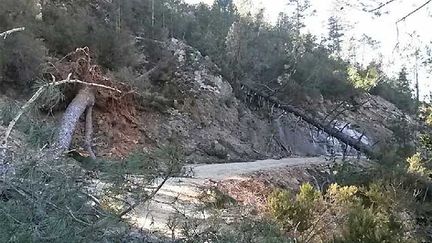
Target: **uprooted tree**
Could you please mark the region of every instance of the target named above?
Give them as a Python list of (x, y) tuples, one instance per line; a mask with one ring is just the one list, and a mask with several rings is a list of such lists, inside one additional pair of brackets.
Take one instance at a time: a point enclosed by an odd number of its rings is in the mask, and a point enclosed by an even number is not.
[[(51, 146), (43, 151), (43, 155), (47, 161), (58, 159), (68, 150), (71, 145), (74, 133), (79, 122), (80, 117), (85, 114), (85, 127), (84, 146), (89, 156), (94, 159), (97, 155), (93, 152), (92, 145), (93, 121), (93, 110), (97, 100), (99, 99), (101, 103), (114, 114), (122, 114), (122, 116), (132, 116), (128, 109), (133, 109), (136, 92), (128, 85), (118, 82), (114, 82), (108, 77), (104, 75), (100, 67), (92, 62), (89, 49), (87, 47), (80, 48), (64, 57), (55, 63), (49, 63), (50, 68), (46, 69), (45, 77), (52, 77), (50, 81), (40, 86), (34, 94), (21, 108), (18, 113), (10, 123), (1, 141), (0, 153), (0, 174), (7, 174), (9, 167), (4, 162), (9, 138), (12, 131), (19, 120), (40, 97), (46, 95), (44, 92), (49, 89), (55, 87), (62, 86), (66, 97), (65, 102), (70, 101), (60, 121), (59, 130), (55, 139)], [(150, 192), (139, 192), (134, 203), (127, 203), (126, 208), (117, 214), (119, 218), (123, 217), (134, 209), (139, 205), (153, 197), (173, 174), (177, 173), (181, 173), (178, 151), (164, 151), (170, 156), (165, 162), (167, 167), (161, 171), (146, 171), (143, 173), (156, 173), (151, 176), (160, 176), (163, 180), (158, 182), (158, 186)], [(146, 73), (151, 74), (156, 67)], [(158, 166), (153, 170), (158, 170)]]
[[(59, 131), (55, 140), (48, 152), (48, 158), (55, 159), (68, 150), (71, 144), (75, 129), (81, 116), (85, 113), (85, 127), (84, 146), (89, 156), (95, 160), (96, 156), (92, 148), (93, 118), (93, 107), (95, 104), (97, 94), (103, 97), (110, 97), (122, 103), (126, 103), (126, 106), (133, 106), (131, 99), (135, 93), (129, 86), (113, 82), (108, 78), (104, 76), (99, 66), (92, 64), (90, 53), (88, 48), (80, 48), (61, 59), (58, 63), (51, 65), (53, 67), (47, 72), (51, 77), (52, 81), (42, 85), (29, 101), (23, 106), (17, 116), (10, 123), (5, 135), (1, 143), (3, 154), (0, 154), (0, 163), (5, 157), (4, 151), (7, 146), (7, 140), (15, 124), (26, 111), (43, 93), (47, 89), (56, 86), (68, 84), (67, 92), (72, 98), (64, 113), (59, 126)], [(274, 98), (258, 91), (248, 87), (252, 93), (259, 95), (271, 103), (276, 104), (281, 108), (300, 117), (310, 124), (326, 132), (332, 136), (360, 151), (372, 158), (376, 156), (375, 151), (369, 146), (361, 142), (361, 139), (352, 138), (336, 128), (310, 116), (302, 110), (287, 104), (282, 104)], [(158, 65), (149, 71), (150, 73), (157, 69)]]
[[(69, 84), (67, 91), (73, 98), (69, 104), (60, 122), (59, 131), (55, 140), (48, 152), (48, 158), (53, 159), (58, 158), (61, 154), (68, 150), (71, 144), (74, 132), (81, 116), (85, 113), (85, 148), (91, 158), (95, 159), (96, 156), (92, 148), (93, 118), (93, 108), (96, 98), (96, 93), (103, 94), (127, 102), (131, 100), (125, 95), (133, 95), (134, 92), (129, 89), (126, 85), (120, 84), (115, 84), (108, 78), (103, 75), (99, 66), (92, 64), (90, 54), (88, 48), (78, 48), (77, 50), (69, 54), (63, 58), (57, 63), (52, 65), (52, 70), (47, 73), (53, 80), (41, 86), (35, 93), (22, 107), (19, 112), (10, 123), (1, 142), (2, 154), (0, 154), (0, 160), (3, 162), (5, 158), (5, 151), (8, 145), (8, 139), (15, 125), (21, 117), (36, 101), (47, 89), (58, 86)], [(122, 86), (117, 89), (116, 86)]]

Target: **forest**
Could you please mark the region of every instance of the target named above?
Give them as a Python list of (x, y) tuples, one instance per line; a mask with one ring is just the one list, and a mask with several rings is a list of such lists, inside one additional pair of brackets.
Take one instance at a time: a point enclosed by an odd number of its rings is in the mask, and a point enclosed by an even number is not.
[[(290, 11), (280, 12), (274, 22), (268, 21), (265, 9), (244, 10), (243, 6), (254, 6), (250, 1), (216, 0), (210, 4), (192, 4), (179, 0), (0, 0), (0, 242), (432, 242), (432, 107), (429, 97), (419, 97), (427, 88), (419, 85), (418, 70), (404, 65), (391, 74), (381, 58), (364, 63), (358, 51), (346, 47), (359, 45), (371, 52), (378, 47), (377, 42), (365, 34), (361, 40), (348, 39), (349, 29), (337, 10), (326, 20), (324, 37), (308, 32), (308, 21), (315, 13), (313, 0), (285, 0)], [(189, 180), (200, 183), (200, 191), (193, 206), (199, 208), (200, 219), (190, 216), (186, 209), (174, 208), (175, 214), (166, 217), (164, 227), (169, 233), (155, 232), (142, 223), (153, 204), (168, 187), (179, 188), (181, 195), (192, 192), (181, 183)], [(356, 6), (363, 12), (379, 17), (400, 8), (401, 1), (337, 1), (333, 3), (340, 11)], [(424, 40), (427, 44), (413, 48), (410, 58), (430, 72), (430, 40)], [(429, 11), (429, 0), (410, 9), (396, 21), (396, 25)], [(236, 181), (218, 174), (238, 173), (234, 163), (244, 163), (247, 179)], [(297, 165), (271, 168), (271, 163), (304, 160)], [(200, 177), (206, 167), (225, 166), (226, 172), (221, 169), (208, 172), (208, 178)], [(171, 205), (183, 200), (179, 193)]]

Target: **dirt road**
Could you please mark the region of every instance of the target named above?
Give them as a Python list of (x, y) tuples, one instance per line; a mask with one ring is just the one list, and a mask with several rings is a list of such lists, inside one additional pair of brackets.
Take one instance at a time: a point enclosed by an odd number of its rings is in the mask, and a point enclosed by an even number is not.
[[(202, 194), (203, 188), (209, 180), (214, 181), (221, 181), (229, 179), (246, 179), (250, 173), (261, 171), (265, 171), (288, 167), (306, 167), (314, 165), (320, 165), (332, 163), (323, 157), (313, 157), (311, 158), (288, 158), (280, 160), (266, 160), (250, 162), (219, 164), (191, 165), (186, 167), (186, 171), (192, 171), (191, 176), (186, 178), (178, 177), (169, 179), (161, 189), (151, 201), (136, 208), (129, 219), (138, 227), (154, 232), (158, 232), (167, 235), (171, 235), (172, 231), (167, 227), (167, 223), (175, 216), (175, 213), (179, 213), (196, 218), (204, 218), (208, 216), (203, 213), (197, 213), (196, 207), (201, 203), (199, 198)], [(156, 181), (155, 185), (159, 184)]]

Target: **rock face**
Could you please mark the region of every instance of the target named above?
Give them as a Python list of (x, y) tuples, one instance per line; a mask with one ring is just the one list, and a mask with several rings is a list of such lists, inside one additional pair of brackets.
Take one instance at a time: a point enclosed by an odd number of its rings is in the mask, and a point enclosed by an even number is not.
[[(247, 161), (266, 158), (280, 158), (293, 155), (306, 156), (313, 156), (335, 154), (342, 154), (344, 145), (295, 116), (284, 111), (261, 103), (253, 104), (247, 100), (239, 100), (234, 96), (232, 87), (220, 74), (220, 70), (209, 58), (202, 56), (200, 52), (178, 40), (173, 39), (166, 44), (166, 48), (174, 54), (176, 66), (170, 84), (176, 87), (177, 93), (181, 94), (173, 103), (174, 105), (163, 114), (149, 111), (143, 115), (146, 137), (152, 140), (157, 144), (163, 144), (173, 140), (180, 143), (184, 148), (189, 163), (202, 163), (236, 161)], [(376, 143), (378, 139), (387, 136), (391, 136), (391, 131), (386, 127), (387, 117), (404, 115), (387, 101), (376, 97), (364, 97), (371, 100), (356, 112), (345, 112), (336, 125), (352, 136), (370, 144)], [(325, 101), (321, 101), (316, 109), (321, 111), (323, 117), (332, 110), (333, 103)]]

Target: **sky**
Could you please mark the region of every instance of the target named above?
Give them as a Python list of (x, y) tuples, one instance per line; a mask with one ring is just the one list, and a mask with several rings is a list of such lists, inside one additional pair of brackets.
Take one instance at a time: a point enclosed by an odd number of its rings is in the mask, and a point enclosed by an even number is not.
[[(358, 61), (364, 63), (368, 63), (373, 60), (382, 60), (384, 64), (384, 68), (387, 74), (395, 77), (402, 66), (406, 66), (410, 74), (409, 78), (414, 82), (414, 69), (416, 62), (416, 57), (410, 56), (418, 46), (424, 51), (424, 47), (432, 41), (432, 18), (431, 13), (432, 7), (432, 3), (409, 17), (405, 20), (396, 25), (397, 21), (425, 2), (425, 0), (397, 0), (381, 9), (383, 13), (380, 17), (362, 10), (365, 8), (372, 9), (378, 6), (377, 0), (362, 0), (357, 1), (370, 6), (361, 6), (354, 0), (310, 0), (315, 14), (307, 19), (305, 32), (309, 32), (319, 37), (327, 35), (327, 20), (331, 15), (336, 15), (342, 18), (344, 23), (347, 27), (345, 37), (345, 49), (348, 49), (348, 40), (352, 37), (359, 39), (364, 33), (379, 42), (379, 46), (373, 49), (367, 48), (358, 48)], [(283, 11), (287, 13), (291, 12), (287, 5), (288, 0), (249, 0), (253, 3), (248, 5), (252, 11), (264, 8), (266, 9), (266, 17), (268, 21), (274, 23), (276, 20), (279, 12)], [(419, 78), (421, 97), (429, 96), (432, 91), (432, 82), (430, 82), (430, 69), (421, 65), (421, 60), (417, 62), (419, 67)], [(186, 0), (186, 2), (194, 4), (199, 2), (212, 3), (214, 0)], [(388, 0), (381, 0), (382, 3)], [(346, 2), (348, 5), (342, 3), (340, 2)], [(243, 0), (236, 0), (240, 2)]]

